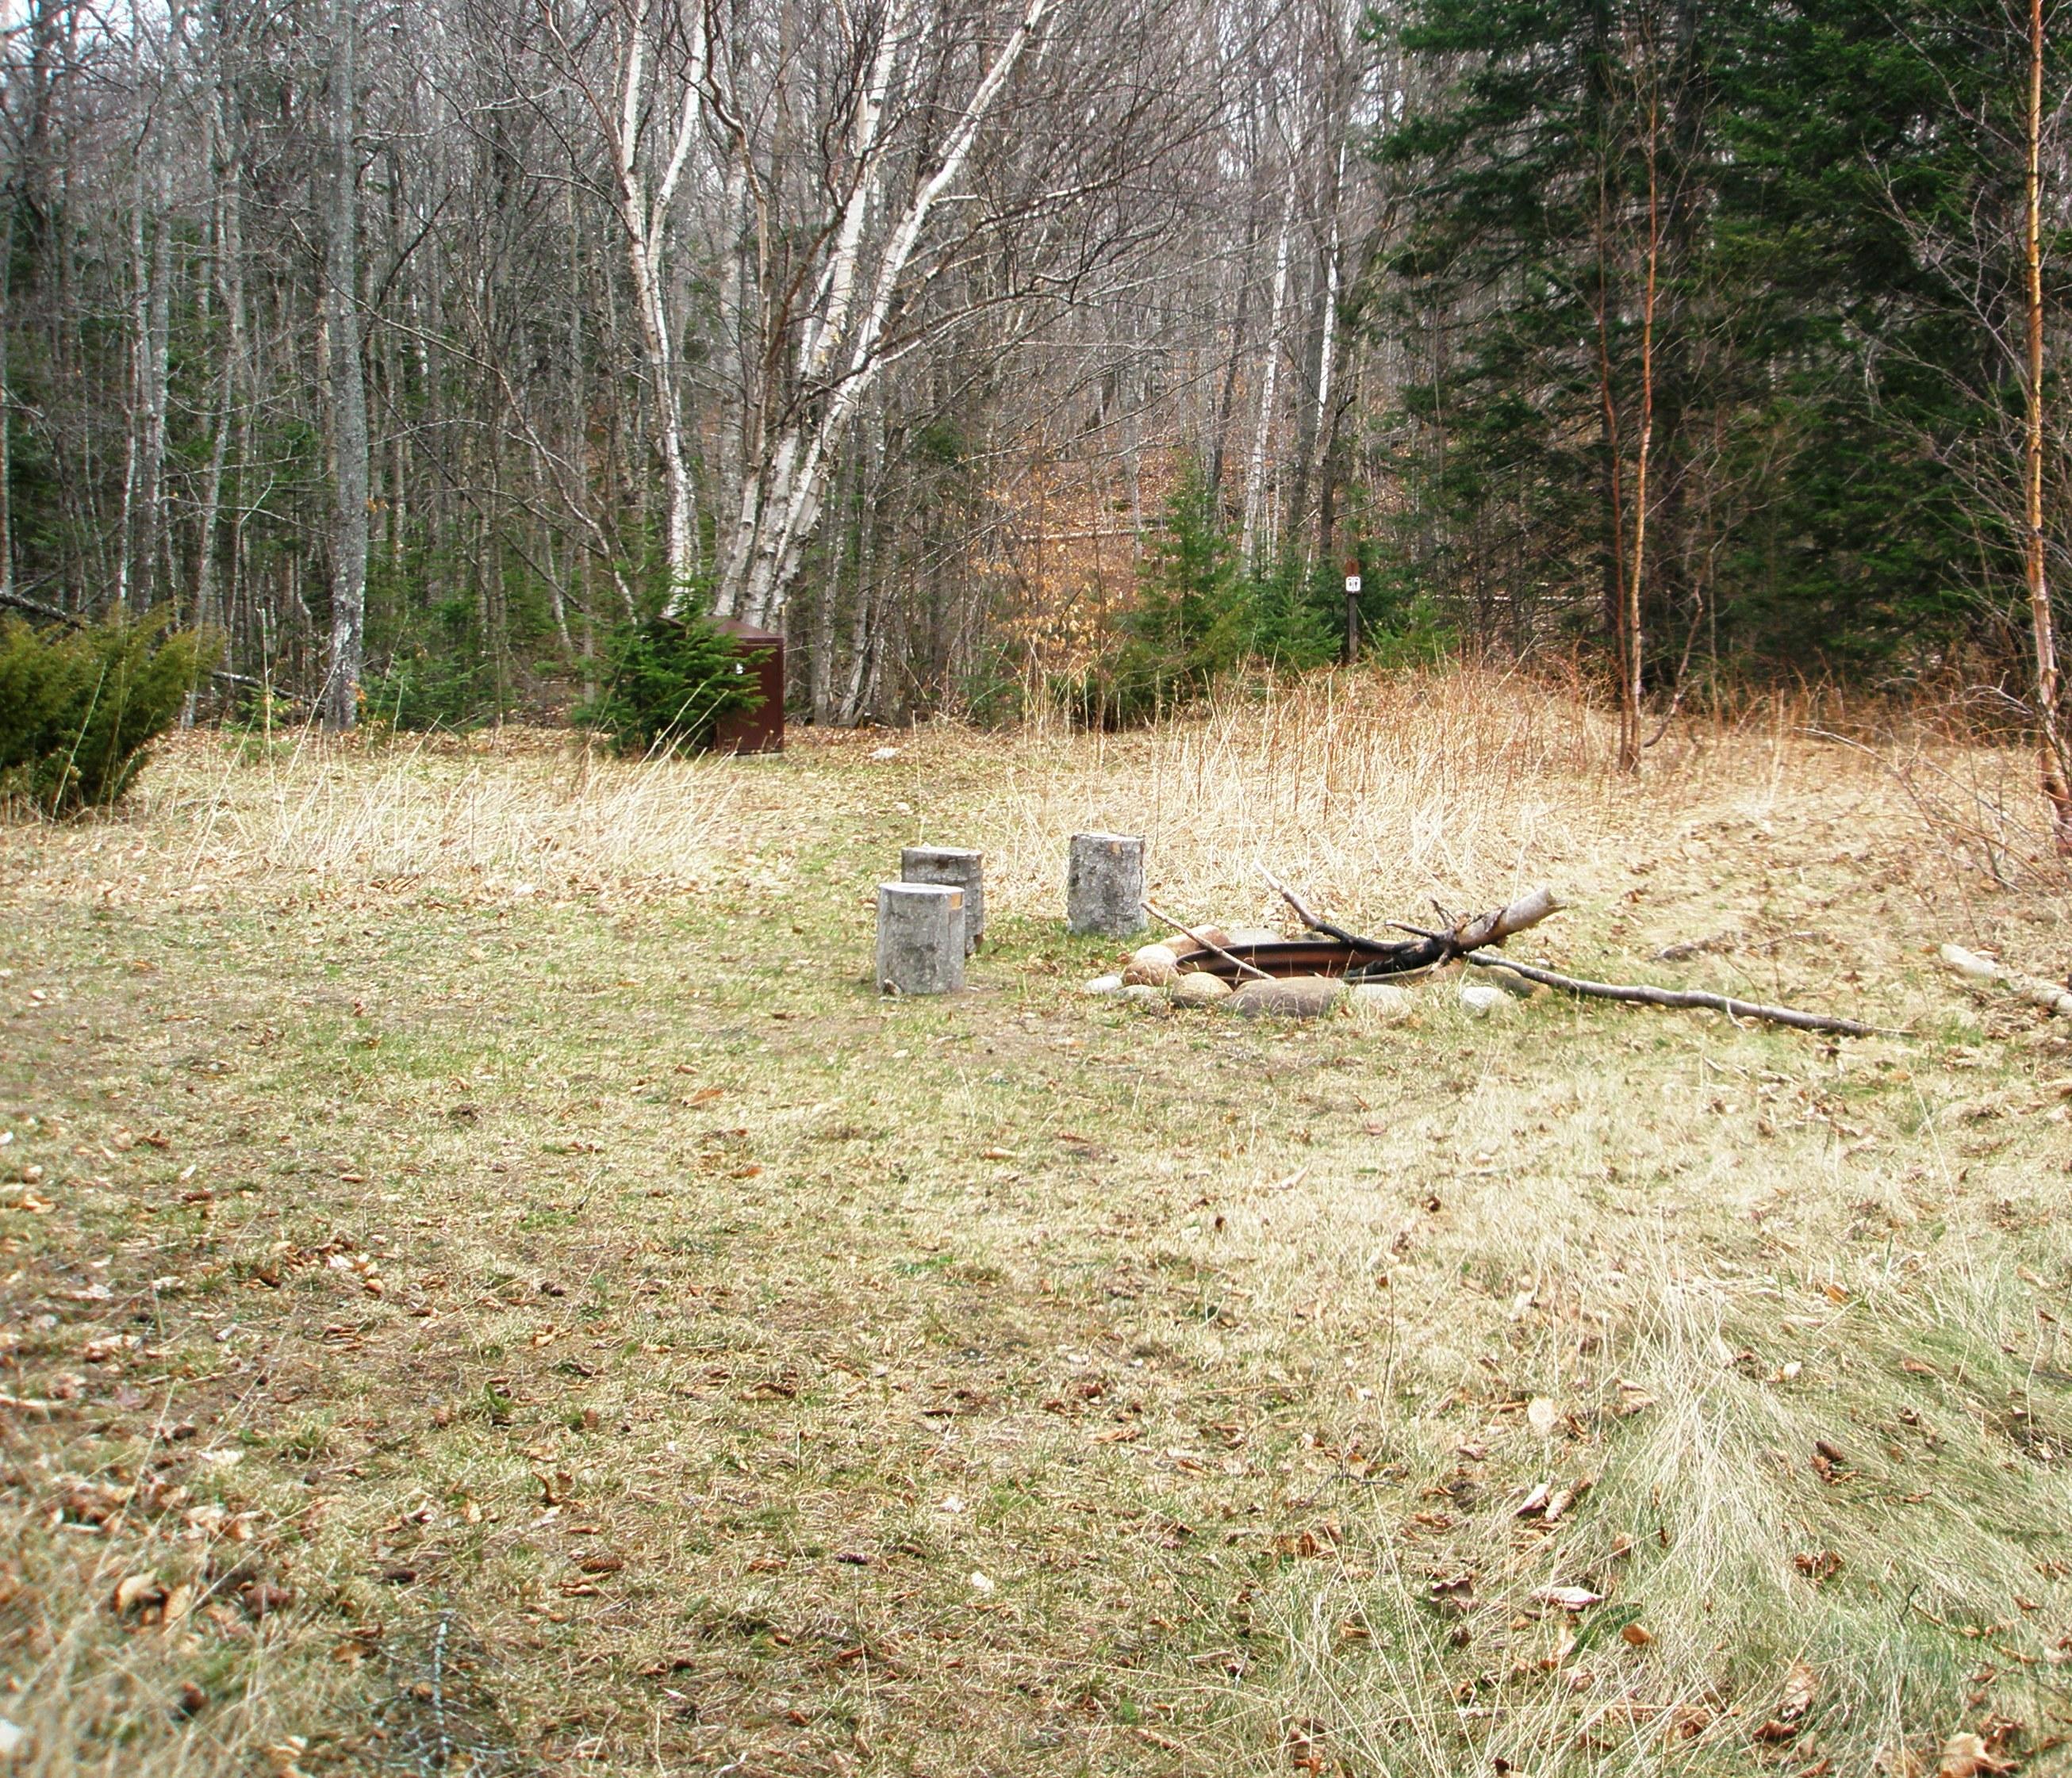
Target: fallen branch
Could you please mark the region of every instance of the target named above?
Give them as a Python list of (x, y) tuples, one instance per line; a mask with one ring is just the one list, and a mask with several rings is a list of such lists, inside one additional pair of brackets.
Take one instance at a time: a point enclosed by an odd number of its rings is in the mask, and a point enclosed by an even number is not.
[(1733, 1017), (1750, 1019), (1806, 1030), (1856, 1037), (1883, 1034), (1876, 1028), (1841, 1018), (1783, 1007), (1745, 1001), (1706, 991), (1667, 989), (1648, 984), (1607, 983), (1564, 975), (1549, 970), (1472, 952), (1465, 955), (1465, 961), (1478, 968), (1508, 971), (1524, 979), (1581, 996), (1672, 1008), (1716, 1010)]
[(1564, 906), (1552, 889), (1543, 885), (1503, 908), (1457, 925), (1447, 937), (1463, 954), (1503, 942), (1509, 937), (1542, 922)]
[[(1458, 922), (1441, 909), (1441, 918), (1450, 922), (1450, 930), (1436, 930), (1392, 922), (1396, 929), (1414, 934), (1415, 942), (1385, 944), (1359, 937), (1318, 918), (1293, 891), (1260, 864), (1260, 872), (1309, 930), (1340, 941), (1373, 959), (1359, 973), (1375, 975), (1419, 973), (1457, 959), (1481, 969), (1499, 971), (1581, 996), (1674, 1008), (1704, 1009), (1801, 1029), (1851, 1036), (1880, 1035), (1877, 1029), (1858, 1022), (1700, 991), (1589, 981), (1483, 953), (1544, 920), (1564, 906), (1552, 889), (1542, 886), (1491, 912)], [(2066, 995), (2066, 1010), (2072, 1012), (2072, 995)]]
[(1267, 972), (1239, 958), (1165, 914), (1145, 899), (1141, 905), (1144, 911), (1188, 938), (1198, 946), (1231, 963), (1243, 974), (1246, 974), (1262, 980), (1271, 979)]
[(275, 701), (314, 709), (317, 700), (303, 694), (288, 691), (268, 680), (227, 671), (214, 670), (208, 675), (213, 682), (260, 692)]
[(1314, 914), (1289, 886), (1262, 864), (1256, 866), (1266, 882), (1278, 892), (1306, 930), (1316, 932), (1359, 948), (1378, 949), (1382, 948), (1324, 920)]
[(1550, 887), (1540, 886), (1503, 907), (1453, 924), (1449, 930), (1440, 931), (1399, 925), (1399, 929), (1416, 934), (1417, 943), (1380, 942), (1361, 937), (1317, 916), (1292, 889), (1261, 864), (1260, 873), (1280, 894), (1305, 929), (1346, 944), (1365, 958), (1358, 971), (1367, 979), (1420, 973), (1442, 966), (1474, 950), (1501, 944), (1509, 937), (1536, 925), (1561, 909), (1564, 905)]
[(1939, 959), (1947, 967), (1969, 979), (1996, 981), (2015, 996), (2058, 1016), (2072, 1016), (2072, 992), (2061, 983), (2011, 971), (1996, 961), (1950, 943), (1940, 948)]
[(0, 589), (0, 604), (44, 619), (71, 627), (84, 627), (84, 620), (60, 608), (29, 597), (10, 589)]

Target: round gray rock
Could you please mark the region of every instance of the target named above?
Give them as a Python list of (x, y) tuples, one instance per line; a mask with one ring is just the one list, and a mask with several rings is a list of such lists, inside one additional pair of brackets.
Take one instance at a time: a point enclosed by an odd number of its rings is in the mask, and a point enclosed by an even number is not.
[(1248, 980), (1236, 988), (1223, 1004), (1230, 1010), (1250, 1017), (1272, 1016), (1311, 1019), (1328, 1014), (1342, 1001), (1346, 984), (1337, 977), (1298, 976), (1272, 980)]

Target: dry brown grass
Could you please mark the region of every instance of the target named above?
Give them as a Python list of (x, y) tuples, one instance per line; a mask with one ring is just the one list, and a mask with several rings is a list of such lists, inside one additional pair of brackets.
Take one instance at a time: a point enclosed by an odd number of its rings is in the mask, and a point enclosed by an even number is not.
[[(1592, 714), (1530, 683), (1468, 674), (1330, 680), (1135, 735), (808, 737), (784, 759), (641, 767), (586, 762), (543, 737), (368, 753), (183, 743), (118, 820), (7, 832), (0, 1210), (10, 1321), (6, 1415), (6, 1670), (40, 1772), (432, 1770), (1241, 1773), (1901, 1772), (1970, 1729), (2036, 1773), (2061, 1770), (2072, 1618), (2072, 1368), (2058, 1347), (2068, 1283), (2066, 1045), (2025, 1012), (1971, 1000), (1928, 966), (1945, 938), (2062, 969), (2065, 901), (2009, 827), (1996, 862), (1907, 787), (1928, 768), (2021, 808), (2021, 758), (1919, 740), (1870, 749), (1810, 740), (1794, 711), (1672, 737), (1638, 786), (1609, 782)], [(1149, 832), (1161, 902), (1228, 919), (1269, 912), (1260, 860), (1363, 926), (1558, 880), (1577, 902), (1530, 947), (1560, 962), (1828, 1004), (1914, 1033), (1849, 1045), (1543, 998), (1478, 1025), (1436, 983), (1411, 1027), (1272, 1029), (1089, 1004), (1075, 990), (1106, 958), (1053, 924), (1065, 835), (1089, 824)], [(961, 1002), (880, 1005), (864, 984), (870, 885), (914, 838), (984, 845), (997, 939)], [(1582, 1491), (1551, 1523), (1517, 1510), (1538, 1483)], [(1803, 1718), (1778, 1720), (1794, 1661), (1817, 1676)], [(1569, 1585), (1605, 1595), (1575, 1615), (1536, 1595)]]

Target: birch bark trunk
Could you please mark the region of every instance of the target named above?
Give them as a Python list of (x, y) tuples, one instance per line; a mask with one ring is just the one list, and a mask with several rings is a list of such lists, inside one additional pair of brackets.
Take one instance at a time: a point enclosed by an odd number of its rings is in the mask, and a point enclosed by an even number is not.
[(1276, 248), (1275, 274), (1268, 323), (1262, 350), (1262, 386), (1247, 478), (1241, 544), (1242, 556), (1248, 563), (1254, 559), (1259, 535), (1263, 527), (1266, 457), (1276, 401), (1279, 359), (1286, 305), (1291, 239), (1296, 203), (1297, 179), (1292, 160)]
[(805, 318), (797, 364), (800, 399), (755, 459), (743, 466), (740, 505), (715, 606), (717, 613), (766, 628), (781, 625), (788, 592), (820, 515), (835, 447), (886, 362), (886, 336), (898, 298), (911, 294), (907, 270), (935, 207), (962, 175), (985, 120), (1049, 10), (1052, 0), (1024, 0), (1024, 10), (953, 126), (934, 172), (920, 184), (888, 236), (866, 299), (859, 303), (865, 222), (884, 202), (889, 170), (879, 133), (885, 93), (911, 14), (904, 6), (894, 9), (851, 124), (858, 168), (830, 257)]
[(614, 154), (617, 207), (627, 240), (628, 263), (664, 479), (665, 561), (669, 584), (667, 609), (673, 614), (685, 608), (693, 595), (698, 570), (696, 499), (685, 438), (666, 280), (668, 220), (695, 142), (701, 115), (701, 87), (709, 72), (707, 19), (702, 1), (692, 8), (691, 39), (682, 77), (683, 88), (659, 178), (652, 178), (645, 117), (650, 105), (655, 49), (648, 33), (654, 0), (638, 0), (628, 21), (618, 117), (610, 134)]

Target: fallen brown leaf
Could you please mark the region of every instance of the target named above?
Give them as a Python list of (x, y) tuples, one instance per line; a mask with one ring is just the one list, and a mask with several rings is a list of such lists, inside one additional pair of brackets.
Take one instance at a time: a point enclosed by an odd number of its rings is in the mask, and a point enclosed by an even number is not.
[(149, 1571), (126, 1577), (118, 1583), (111, 1601), (112, 1609), (119, 1616), (124, 1616), (160, 1602), (164, 1596), (155, 1573)]
[(1571, 1612), (1579, 1612), (1602, 1601), (1604, 1595), (1582, 1586), (1560, 1586), (1538, 1590), (1532, 1596), (1536, 1599), (1555, 1605)]
[(1754, 1738), (1761, 1742), (1780, 1742), (1795, 1737), (1817, 1696), (1819, 1675), (1803, 1661), (1794, 1660), (1787, 1669), (1775, 1715), (1755, 1731)]
[(2016, 1770), (2016, 1762), (1996, 1758), (1978, 1734), (1965, 1732), (1951, 1735), (1942, 1746), (1937, 1778), (1980, 1778), (1980, 1775), (2010, 1774)]

